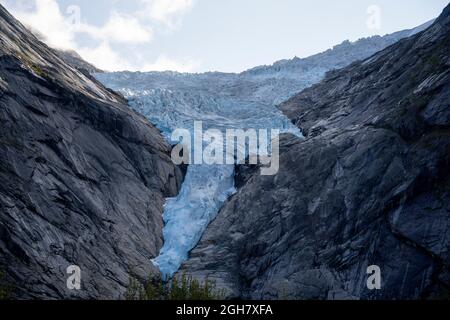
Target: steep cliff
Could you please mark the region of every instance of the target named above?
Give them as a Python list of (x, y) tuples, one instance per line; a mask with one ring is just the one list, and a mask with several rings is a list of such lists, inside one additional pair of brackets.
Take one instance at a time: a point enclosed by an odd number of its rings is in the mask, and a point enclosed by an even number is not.
[(69, 50), (57, 50), (58, 55), (68, 64), (73, 67), (74, 67), (83, 73), (87, 74), (99, 73), (104, 72), (93, 65), (83, 60), (81, 56), (75, 51)]
[[(305, 139), (284, 135), (281, 144), (280, 172), (274, 176), (260, 176), (258, 168), (240, 167), (237, 176), (239, 191), (224, 207), (180, 271), (201, 278), (208, 277), (227, 290), (229, 297), (259, 298), (334, 299), (402, 299), (435, 298), (447, 293), (450, 286), (450, 170), (450, 5), (432, 26), (417, 35), (403, 40), (365, 60), (328, 74), (325, 80), (282, 104), (281, 108), (304, 133)], [(369, 290), (366, 284), (370, 264), (380, 266), (382, 278), (382, 290)]]
[[(170, 149), (158, 131), (143, 118), (128, 108), (124, 99), (64, 62), (57, 53), (42, 43), (0, 6), (0, 269), (6, 273), (8, 282), (14, 285), (14, 298), (118, 298), (126, 289), (131, 274), (141, 279), (158, 272), (149, 261), (158, 254), (162, 244), (162, 213), (165, 197), (176, 195), (182, 178), (180, 172), (172, 163), (169, 155)], [(81, 267), (81, 291), (69, 291), (66, 286), (66, 268), (72, 264)]]

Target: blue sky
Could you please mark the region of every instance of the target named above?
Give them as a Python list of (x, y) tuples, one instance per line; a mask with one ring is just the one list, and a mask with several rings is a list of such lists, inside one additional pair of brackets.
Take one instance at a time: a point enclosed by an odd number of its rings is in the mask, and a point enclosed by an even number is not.
[(41, 33), (50, 46), (76, 50), (87, 60), (106, 70), (172, 70), (186, 72), (220, 71), (237, 72), (262, 64), (270, 64), (278, 60), (295, 57), (305, 57), (327, 49), (347, 39), (352, 40), (376, 34), (381, 35), (416, 26), (436, 17), (449, 2), (448, 0), (316, 0), (312, 1), (292, 0), (0, 0), (19, 20)]

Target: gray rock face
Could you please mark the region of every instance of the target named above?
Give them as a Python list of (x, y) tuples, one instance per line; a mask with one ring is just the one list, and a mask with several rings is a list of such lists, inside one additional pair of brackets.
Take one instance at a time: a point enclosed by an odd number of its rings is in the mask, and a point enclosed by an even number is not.
[(93, 65), (83, 60), (81, 56), (76, 52), (71, 50), (58, 50), (57, 52), (60, 57), (68, 64), (73, 67), (74, 67), (85, 74), (99, 73), (104, 72)]
[[(0, 6), (0, 270), (6, 272), (8, 279), (15, 287), (14, 296), (18, 298), (119, 298), (127, 288), (130, 274), (142, 279), (158, 272), (149, 261), (158, 254), (162, 241), (162, 213), (165, 197), (176, 195), (183, 176), (170, 160), (170, 149), (158, 131), (143, 118), (129, 109), (123, 98), (107, 89), (67, 64), (52, 50), (40, 42)], [(77, 264), (81, 269), (81, 291), (69, 291), (66, 286), (66, 267)]]
[[(215, 280), (218, 286), (226, 289), (230, 298), (274, 299), (284, 298), (303, 299), (404, 299), (435, 298), (447, 293), (450, 285), (450, 171), (450, 109), (449, 105), (450, 75), (450, 5), (435, 23), (425, 31), (394, 45), (366, 60), (330, 73), (323, 82), (308, 89), (281, 105), (281, 109), (302, 129), (306, 138), (302, 140), (292, 136), (283, 136), (281, 143), (280, 172), (274, 176), (260, 176), (258, 167), (240, 167), (237, 174), (238, 193), (226, 204), (180, 271), (197, 277)], [(368, 290), (367, 285), (367, 268), (370, 264), (381, 267), (382, 290)]]

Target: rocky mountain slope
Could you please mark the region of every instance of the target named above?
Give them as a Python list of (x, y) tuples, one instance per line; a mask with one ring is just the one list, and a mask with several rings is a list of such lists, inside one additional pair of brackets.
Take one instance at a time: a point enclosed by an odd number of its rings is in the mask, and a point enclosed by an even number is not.
[(58, 55), (68, 64), (73, 67), (74, 67), (85, 74), (102, 73), (100, 72), (104, 72), (93, 65), (83, 60), (81, 56), (76, 52), (72, 50), (57, 50)]
[[(158, 131), (143, 117), (130, 110), (122, 97), (106, 89), (93, 78), (88, 77), (63, 61), (58, 54), (39, 41), (0, 5), (0, 270), (6, 273), (8, 282), (14, 285), (14, 298), (117, 298), (125, 292), (131, 274), (141, 279), (158, 272), (149, 261), (158, 254), (162, 244), (162, 213), (165, 197), (176, 195), (182, 180), (181, 172), (170, 162), (170, 149)], [(66, 268), (71, 265), (78, 265), (81, 269), (82, 291), (69, 291), (66, 286)]]
[[(135, 110), (144, 115), (161, 130), (169, 142), (173, 131), (178, 128), (185, 128), (193, 131), (194, 121), (201, 121), (204, 129), (212, 128), (222, 130), (255, 128), (268, 129), (278, 129), (282, 132), (289, 132), (301, 136), (298, 128), (275, 107), (275, 103), (283, 101), (307, 87), (321, 80), (327, 71), (346, 66), (354, 61), (363, 59), (401, 39), (423, 30), (429, 23), (411, 30), (406, 30), (382, 37), (378, 36), (351, 42), (347, 41), (325, 52), (303, 59), (296, 59), (280, 61), (270, 66), (258, 67), (240, 74), (213, 72), (198, 74), (182, 74), (174, 72), (121, 72), (96, 74), (96, 77), (105, 85), (119, 91), (129, 99), (131, 105)], [(164, 245), (159, 256), (154, 262), (165, 276), (171, 276), (187, 258), (190, 250), (194, 248), (207, 226), (216, 216), (223, 203), (234, 191), (234, 166), (197, 166), (188, 167), (185, 183), (177, 198), (168, 200), (164, 213)]]
[[(199, 278), (208, 277), (227, 290), (229, 297), (264, 299), (288, 298), (305, 299), (412, 299), (448, 296), (450, 284), (450, 123), (450, 5), (434, 24), (423, 32), (403, 40), (365, 60), (328, 74), (325, 80), (282, 104), (281, 108), (304, 133), (305, 140), (287, 134), (282, 138), (280, 170), (276, 176), (260, 176), (258, 167), (239, 167), (236, 178), (239, 189), (211, 224), (179, 273), (187, 273)], [(367, 269), (372, 264), (381, 268), (382, 290), (369, 290), (366, 285)]]

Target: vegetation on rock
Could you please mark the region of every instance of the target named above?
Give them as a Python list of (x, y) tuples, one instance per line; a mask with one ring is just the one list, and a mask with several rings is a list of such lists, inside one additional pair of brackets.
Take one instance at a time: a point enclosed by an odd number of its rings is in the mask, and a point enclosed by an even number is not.
[(216, 283), (207, 279), (203, 282), (186, 275), (182, 275), (181, 278), (174, 277), (173, 279), (167, 282), (160, 279), (147, 281), (147, 283), (142, 284), (137, 280), (133, 278), (130, 278), (130, 283), (125, 296), (125, 300), (220, 300), (224, 296), (222, 292), (216, 289)]

